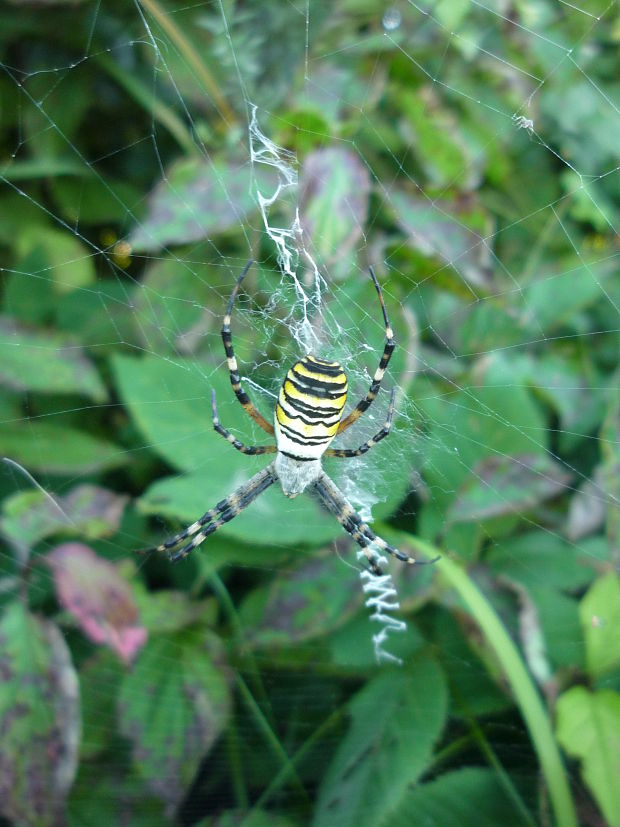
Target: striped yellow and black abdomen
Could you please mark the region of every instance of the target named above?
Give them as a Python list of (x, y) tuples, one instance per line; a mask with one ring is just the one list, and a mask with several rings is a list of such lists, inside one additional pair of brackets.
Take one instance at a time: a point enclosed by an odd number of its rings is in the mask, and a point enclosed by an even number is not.
[(347, 391), (347, 378), (339, 363), (331, 362), (308, 355), (295, 364), (288, 372), (280, 392), (275, 413), (275, 431), (278, 450), (287, 455), (300, 460), (315, 460), (320, 458), (337, 432), (345, 404)]

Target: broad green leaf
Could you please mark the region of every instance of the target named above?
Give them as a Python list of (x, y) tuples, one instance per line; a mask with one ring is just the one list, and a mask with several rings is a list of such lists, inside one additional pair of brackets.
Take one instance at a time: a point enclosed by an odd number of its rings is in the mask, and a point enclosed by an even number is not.
[[(11, 246), (15, 245), (18, 240), (20, 231), (25, 227), (35, 228), (45, 228), (45, 216), (39, 207), (30, 200), (14, 190), (4, 186), (0, 200), (0, 209), (3, 219), (0, 223), (0, 240), (4, 245)], [(3, 175), (7, 175), (8, 170), (3, 168)], [(3, 304), (4, 310), (8, 311), (7, 304)], [(3, 95), (3, 101), (7, 99)], [(1, 299), (5, 300), (4, 294)]]
[(576, 542), (596, 532), (605, 525), (607, 509), (611, 503), (605, 495), (604, 488), (606, 481), (603, 466), (599, 465), (592, 470), (590, 478), (586, 478), (584, 482), (579, 486), (570, 499), (566, 535), (571, 541)]
[[(211, 411), (211, 388), (216, 390), (220, 421), (247, 444), (273, 444), (273, 438), (256, 428), (232, 394), (228, 372), (225, 366), (215, 370), (195, 360), (178, 359), (174, 361), (153, 356), (139, 358), (118, 354), (113, 359), (112, 364), (118, 390), (134, 421), (147, 440), (147, 445), (175, 468), (185, 471), (202, 471), (222, 480), (223, 497), (233, 489), (232, 479), (246, 479), (266, 464), (265, 458), (254, 459), (237, 452), (219, 435), (213, 430)], [(255, 392), (255, 402), (260, 408), (260, 402)]]
[[(104, 755), (100, 758), (81, 762), (79, 773), (69, 799), (68, 827), (101, 827), (105, 825), (131, 825), (131, 827), (171, 827), (172, 822), (161, 801), (149, 792), (144, 781), (135, 770), (126, 763), (126, 754), (117, 741), (112, 752)], [(106, 726), (107, 715), (104, 713), (100, 725)]]
[(150, 194), (145, 217), (129, 236), (129, 243), (135, 252), (156, 252), (165, 247), (198, 241), (237, 227), (256, 206), (250, 192), (251, 171), (248, 165), (198, 157), (179, 160), (167, 171), (163, 181)]
[(463, 322), (454, 333), (458, 337), (459, 351), (465, 354), (478, 354), (503, 347), (509, 347), (531, 340), (533, 336), (531, 329), (523, 318), (516, 316), (512, 309), (511, 296), (500, 295), (490, 297), (483, 302), (475, 302), (470, 308)]
[(118, 530), (124, 507), (128, 498), (97, 486), (86, 484), (75, 487), (70, 493), (63, 496), (55, 495), (51, 498), (39, 490), (18, 492), (4, 500), (0, 520), (0, 532), (15, 542), (24, 543), (31, 547), (43, 538), (59, 533), (77, 535), (91, 539), (95, 539), (112, 535)]
[(104, 182), (92, 176), (86, 178), (66, 177), (56, 177), (51, 184), (51, 190), (54, 200), (65, 219), (73, 225), (78, 221), (88, 224), (122, 223), (131, 217), (131, 205), (140, 203), (142, 194), (137, 187), (126, 181), (118, 181), (107, 176)]
[(83, 346), (93, 348), (92, 352), (100, 356), (118, 348), (121, 342), (128, 345), (138, 344), (135, 334), (135, 317), (131, 299), (128, 295), (126, 284), (119, 279), (118, 281), (107, 280), (98, 282), (98, 289), (72, 291), (57, 303), (56, 314), (58, 327), (74, 337), (78, 337)]
[(58, 601), (76, 620), (83, 633), (96, 644), (110, 646), (126, 664), (132, 662), (146, 642), (147, 632), (139, 621), (138, 613), (130, 584), (123, 578), (117, 566), (98, 556), (90, 547), (78, 542), (70, 542), (58, 546), (46, 555), (45, 562), (51, 567)]
[(510, 456), (492, 456), (478, 462), (472, 470), (472, 475), (461, 488), (448, 513), (448, 519), (455, 522), (477, 522), (500, 516), (515, 514), (537, 507), (543, 502), (564, 492), (571, 477), (560, 464), (545, 454), (522, 454)]
[(544, 635), (545, 648), (553, 667), (585, 668), (585, 651), (579, 618), (579, 605), (576, 598), (559, 591), (544, 582), (544, 576), (541, 572), (539, 585), (532, 585), (527, 592), (533, 604)]
[(570, 213), (576, 220), (591, 223), (599, 233), (604, 233), (617, 224), (620, 214), (615, 203), (607, 195), (604, 188), (597, 185), (596, 180), (588, 180), (582, 175), (573, 170), (565, 170), (561, 177), (562, 185), (570, 199)]
[[(185, 353), (195, 355), (214, 343), (211, 335), (215, 326), (218, 336), (217, 347), (220, 347), (219, 334), (222, 319), (214, 317), (218, 308), (223, 315), (226, 302), (220, 298), (213, 285), (223, 283), (226, 271), (211, 270), (205, 265), (180, 266), (176, 258), (162, 258), (154, 261), (147, 269), (140, 283), (132, 293), (132, 321), (137, 339), (151, 351), (161, 355)], [(232, 290), (232, 278), (227, 289)]]
[(559, 696), (556, 707), (557, 725), (557, 737), (568, 754), (581, 760), (582, 776), (608, 823), (610, 827), (620, 827), (620, 786), (618, 782), (620, 775), (620, 693), (607, 689), (591, 692), (578, 685)]
[(464, 20), (471, 11), (471, 7), (467, 0), (440, 0), (435, 9), (435, 13), (443, 26), (452, 32), (459, 30)]
[[(458, 176), (460, 186), (464, 189), (473, 189), (478, 180), (480, 161), (472, 158), (468, 145), (461, 133), (454, 129), (454, 116), (448, 109), (437, 106), (433, 112), (433, 116), (429, 118), (428, 101), (417, 92), (404, 92), (399, 98), (399, 103), (407, 119), (407, 124), (404, 128), (415, 133), (412, 150), (422, 166), (431, 186), (440, 187), (449, 187)], [(458, 2), (463, 11), (467, 11), (467, 4), (460, 0), (449, 0), (454, 9)], [(447, 10), (448, 3), (443, 0), (436, 9)]]
[(251, 813), (247, 815), (242, 811), (226, 811), (214, 817), (204, 819), (197, 823), (194, 827), (296, 827), (297, 822), (290, 820), (284, 816), (278, 816), (273, 813), (252, 809)]
[[(22, 260), (22, 271), (32, 273), (38, 278), (51, 283), (56, 293), (62, 295), (94, 283), (96, 278), (94, 253), (75, 234), (53, 228), (27, 227), (19, 234), (17, 248)], [(29, 267), (24, 267), (27, 260)]]
[(321, 785), (312, 827), (372, 827), (395, 824), (393, 814), (431, 761), (433, 748), (441, 733), (447, 717), (447, 689), (443, 675), (437, 663), (429, 657), (414, 658), (410, 666), (400, 670), (385, 669), (354, 696), (350, 704), (351, 724), (347, 734), (336, 751)]
[(442, 522), (461, 485), (468, 483), (473, 469), (481, 460), (525, 454), (538, 457), (547, 455), (545, 444), (548, 436), (545, 420), (527, 388), (514, 384), (511, 360), (498, 352), (488, 355), (479, 366), (471, 388), (467, 385), (453, 393), (444, 401), (441, 396), (432, 396), (420, 386), (420, 397), (413, 397), (429, 420), (429, 437), (423, 451), (425, 467), (424, 475), (433, 499), (433, 506), (442, 512)]
[(492, 288), (491, 269), (491, 256), (482, 236), (486, 234), (487, 217), (481, 208), (468, 214), (459, 213), (455, 204), (447, 200), (434, 201), (399, 190), (390, 194), (390, 203), (394, 210), (396, 222), (407, 236), (408, 246), (430, 259), (438, 260), (451, 269), (441, 268), (434, 277), (452, 291), (471, 300), (480, 294), (485, 295)]
[(542, 273), (531, 283), (522, 289), (521, 311), (528, 323), (535, 322), (543, 333), (550, 332), (564, 324), (570, 324), (578, 317), (578, 313), (598, 300), (606, 298), (605, 285), (617, 273), (614, 265), (608, 261), (586, 265), (574, 259), (566, 262), (566, 268), (558, 272)]
[(573, 591), (584, 587), (593, 579), (595, 570), (586, 545), (582, 547), (569, 542), (557, 534), (542, 530), (529, 531), (514, 537), (498, 540), (490, 551), (488, 561), (494, 573), (499, 576), (504, 575), (528, 588), (537, 587), (542, 585), (559, 590)]
[[(324, 644), (334, 665), (349, 671), (366, 674), (377, 667), (377, 656), (372, 638), (379, 630), (379, 624), (371, 619), (372, 609), (365, 606), (349, 621), (343, 626), (332, 631), (325, 637)], [(426, 640), (412, 622), (407, 622), (406, 629), (399, 633), (392, 632), (383, 646), (385, 651), (405, 662), (410, 662), (426, 644)], [(405, 620), (401, 610), (397, 610), (392, 613), (396, 619)], [(357, 583), (361, 590), (361, 584), (358, 578)]]
[(73, 339), (58, 334), (29, 329), (19, 325), (4, 315), (0, 320), (0, 383), (14, 390), (25, 390), (51, 393), (82, 394), (100, 403), (107, 398), (106, 389), (95, 368), (82, 349)]
[(544, 635), (545, 648), (554, 667), (575, 665), (584, 663), (584, 650), (579, 621), (577, 600), (568, 593), (584, 588), (594, 576), (594, 569), (586, 551), (568, 542), (558, 535), (545, 531), (532, 531), (516, 537), (499, 540), (494, 546), (489, 557), (490, 568), (500, 582), (512, 583), (515, 589), (523, 588), (524, 599), (531, 601)]
[(434, 780), (417, 786), (408, 792), (393, 816), (392, 825), (423, 825), (427, 827), (464, 827), (469, 824), (478, 827), (532, 827), (533, 819), (518, 811), (512, 798), (508, 795), (495, 772), (481, 768), (465, 768), (443, 774)]
[(62, 475), (67, 474), (88, 473), (122, 465), (128, 461), (128, 455), (118, 446), (82, 431), (49, 423), (24, 421), (5, 425), (0, 430), (0, 453), (30, 469)]
[(347, 261), (361, 238), (367, 218), (370, 192), (370, 180), (367, 167), (363, 165), (358, 155), (347, 149), (336, 147), (315, 150), (304, 159), (299, 182), (300, 194), (299, 212), (304, 235), (310, 242), (310, 249), (320, 266), (332, 268)]
[[(79, 674), (82, 723), (82, 737), (80, 745), (80, 758), (83, 766), (84, 759), (91, 759), (105, 751), (117, 737), (116, 701), (120, 683), (125, 671), (125, 666), (115, 653), (108, 649), (101, 648), (80, 665)], [(79, 775), (76, 784), (79, 786)]]
[(610, 572), (594, 582), (580, 602), (579, 612), (586, 648), (586, 660), (589, 673), (595, 678), (604, 674), (620, 664), (620, 580), (615, 572)]
[(55, 827), (63, 818), (66, 797), (75, 776), (80, 728), (78, 684), (68, 647), (56, 625), (30, 613), (24, 605), (15, 601), (7, 607), (0, 621), (0, 728), (2, 735), (0, 743), (0, 813), (15, 823), (38, 827)]
[[(361, 606), (363, 599), (362, 586), (356, 571), (343, 563), (335, 553), (312, 556), (295, 567), (282, 572), (265, 587), (254, 589), (240, 607), (240, 617), (246, 631), (245, 638), (255, 646), (289, 646), (301, 641), (322, 637), (348, 620)], [(374, 632), (368, 628), (368, 638)]]
[[(242, 513), (219, 530), (223, 534), (254, 545), (276, 545), (282, 547), (299, 544), (315, 547), (344, 536), (343, 528), (306, 493), (294, 499), (286, 499), (277, 480), (273, 486), (261, 495)], [(213, 470), (162, 479), (152, 484), (137, 502), (142, 513), (159, 515), (174, 519), (185, 525), (190, 524), (245, 482), (258, 470), (253, 463), (245, 469), (227, 465), (225, 458), (221, 458), (221, 464), (210, 463)], [(208, 554), (209, 538), (201, 549)], [(221, 440), (230, 453), (230, 446)], [(249, 458), (240, 455), (244, 461)]]
[(425, 631), (428, 641), (435, 649), (446, 676), (452, 698), (451, 715), (461, 718), (467, 719), (472, 715), (486, 715), (498, 712), (505, 712), (511, 705), (511, 699), (501, 689), (492, 672), (485, 669), (474, 646), (468, 640), (465, 633), (469, 630), (468, 624), (459, 624), (459, 617), (429, 606), (427, 610), (428, 622)]
[(137, 578), (132, 584), (141, 624), (150, 632), (160, 634), (166, 632), (175, 632), (188, 626), (199, 624), (203, 627), (211, 627), (215, 624), (217, 613), (217, 605), (213, 597), (202, 600), (192, 600), (186, 592), (167, 589), (150, 592)]
[(620, 370), (616, 369), (610, 380), (610, 387), (608, 392), (607, 409), (600, 432), (601, 453), (603, 460), (601, 469), (602, 487), (606, 497), (606, 534), (611, 548), (617, 548), (620, 541), (620, 510), (617, 505), (620, 498)]
[(226, 725), (230, 708), (230, 694), (219, 640), (202, 628), (152, 638), (142, 652), (132, 671), (124, 677), (119, 696), (119, 716), (121, 732), (131, 741), (134, 761), (151, 790), (171, 806), (177, 806), (185, 795), (201, 761), (208, 752)]
[(576, 365), (571, 360), (546, 352), (544, 358), (526, 358), (522, 360), (522, 374), (525, 381), (559, 414), (561, 427), (558, 435), (561, 442), (562, 452), (573, 450), (578, 445), (583, 444), (583, 436), (596, 429), (603, 415), (605, 402), (604, 381), (597, 375), (594, 365), (585, 373), (581, 354)]

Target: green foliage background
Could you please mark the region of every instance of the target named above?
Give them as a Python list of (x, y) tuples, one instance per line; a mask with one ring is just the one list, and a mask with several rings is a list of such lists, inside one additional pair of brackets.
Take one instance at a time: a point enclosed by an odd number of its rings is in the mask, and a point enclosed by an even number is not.
[[(14, 825), (191, 824), (247, 827), (424, 825), (620, 825), (619, 335), (618, 222), (620, 212), (618, 6), (605, 0), (573, 5), (552, 0), (518, 0), (486, 6), (472, 0), (384, 5), (368, 0), (292, 3), (50, 2), (0, 4), (0, 455), (7, 457), (0, 479), (0, 819)], [(202, 513), (263, 464), (234, 452), (209, 428), (209, 393), (215, 387), (228, 427), (248, 442), (260, 438), (231, 397), (217, 332), (233, 278), (251, 255), (260, 262), (246, 281), (249, 298), (262, 312), (277, 281), (273, 251), (248, 188), (247, 103), (257, 103), (266, 135), (297, 155), (306, 189), (304, 208), (315, 250), (339, 293), (329, 313), (377, 303), (365, 273), (369, 262), (379, 271), (399, 343), (390, 382), (400, 382), (405, 393), (389, 456), (377, 448), (363, 468), (367, 475), (391, 457), (373, 527), (390, 541), (420, 558), (443, 557), (434, 567), (393, 571), (408, 632), (389, 641), (404, 667), (375, 664), (368, 616), (347, 537), (306, 498), (285, 505), (279, 491), (269, 493), (180, 566), (132, 553)], [(280, 334), (265, 344), (239, 311), (237, 347), (243, 365), (257, 367), (254, 380), (272, 390), (291, 351)], [(355, 334), (370, 345), (370, 371), (383, 344), (379, 325)], [(405, 374), (407, 352), (419, 361), (415, 377)]]

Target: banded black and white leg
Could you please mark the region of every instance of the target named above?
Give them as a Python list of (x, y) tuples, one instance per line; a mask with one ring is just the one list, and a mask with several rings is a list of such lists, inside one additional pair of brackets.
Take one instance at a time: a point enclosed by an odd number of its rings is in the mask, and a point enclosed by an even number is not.
[(275, 445), (259, 446), (247, 446), (236, 438), (226, 429), (220, 423), (217, 411), (215, 390), (212, 389), (211, 399), (212, 401), (212, 417), (214, 430), (228, 441), (234, 448), (247, 455), (251, 455), (274, 454), (277, 450)]
[[(158, 546), (143, 550), (141, 553), (146, 554), (154, 552), (168, 552), (170, 561), (175, 562), (183, 558), (201, 544), (205, 539), (216, 531), (223, 525), (233, 519), (276, 481), (277, 477), (274, 470), (274, 464), (271, 463), (228, 497), (218, 503), (198, 520), (179, 533)], [(190, 538), (189, 542), (184, 542)]]
[(365, 453), (373, 447), (390, 433), (392, 422), (396, 389), (392, 388), (390, 401), (385, 422), (381, 430), (370, 439), (356, 449), (327, 449), (324, 456), (342, 458), (350, 458), (359, 456)]
[(246, 265), (237, 280), (229, 299), (221, 331), (221, 335), (226, 355), (232, 388), (238, 400), (246, 411), (263, 430), (270, 434), (274, 433), (274, 426), (265, 419), (255, 407), (241, 385), (241, 380), (234, 351), (230, 324), (233, 306), (242, 282), (253, 263), (251, 259)]
[(389, 544), (373, 532), (357, 513), (342, 493), (326, 474), (322, 473), (313, 488), (320, 501), (330, 512), (334, 514), (343, 527), (361, 547), (368, 560), (371, 570), (379, 576), (383, 573), (379, 564), (379, 557), (372, 548), (373, 544), (379, 551), (387, 553), (400, 561), (413, 565), (427, 564), (435, 561), (417, 560)]
[(381, 288), (372, 267), (369, 267), (370, 273), (380, 301), (385, 327), (386, 343), (378, 366), (373, 377), (369, 390), (365, 398), (360, 401), (347, 417), (340, 422), (337, 434), (341, 434), (357, 421), (368, 408), (375, 399), (391, 357), (396, 345), (392, 329), (389, 321)]

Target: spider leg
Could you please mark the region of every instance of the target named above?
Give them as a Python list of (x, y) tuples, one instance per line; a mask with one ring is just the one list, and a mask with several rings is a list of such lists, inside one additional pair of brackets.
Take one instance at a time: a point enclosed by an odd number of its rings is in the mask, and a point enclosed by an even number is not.
[[(198, 520), (176, 535), (168, 539), (158, 546), (146, 549), (139, 553), (145, 553), (170, 551), (170, 560), (174, 562), (184, 557), (226, 522), (230, 521), (267, 489), (277, 478), (273, 469), (273, 463), (266, 468), (262, 470), (228, 497), (218, 503)], [(192, 538), (189, 543), (182, 545), (187, 538)]]
[(396, 388), (393, 388), (391, 394), (390, 401), (385, 422), (382, 429), (369, 440), (356, 449), (333, 449), (329, 448), (325, 451), (324, 456), (332, 457), (347, 458), (355, 457), (365, 453), (389, 434), (391, 428)]
[(241, 388), (241, 380), (234, 351), (230, 326), (232, 309), (241, 284), (254, 261), (250, 260), (246, 265), (236, 282), (229, 300), (224, 318), (221, 334), (226, 355), (232, 388), (238, 400), (246, 411), (264, 431), (270, 434), (274, 434), (274, 427), (263, 417), (250, 400), (248, 394)]
[(437, 558), (431, 561), (423, 561), (417, 560), (389, 544), (374, 533), (355, 511), (352, 506), (329, 477), (324, 472), (314, 485), (314, 489), (323, 505), (333, 513), (344, 528), (362, 548), (369, 561), (371, 568), (375, 574), (381, 574), (378, 557), (370, 547), (374, 544), (382, 551), (389, 554), (402, 562), (418, 565), (436, 562)]
[(219, 418), (217, 413), (215, 389), (212, 389), (212, 408), (213, 426), (216, 432), (222, 436), (235, 448), (244, 454), (251, 455), (268, 454), (276, 452), (276, 445), (260, 446), (247, 446), (238, 440), (225, 428), (220, 423)]
[(376, 396), (380, 386), (395, 346), (395, 342), (392, 329), (389, 322), (384, 300), (380, 286), (372, 267), (369, 270), (378, 295), (382, 310), (385, 326), (386, 342), (383, 353), (375, 373), (368, 392), (365, 398), (360, 401), (350, 414), (341, 421), (338, 428), (337, 435), (341, 433), (351, 426), (368, 408)]

